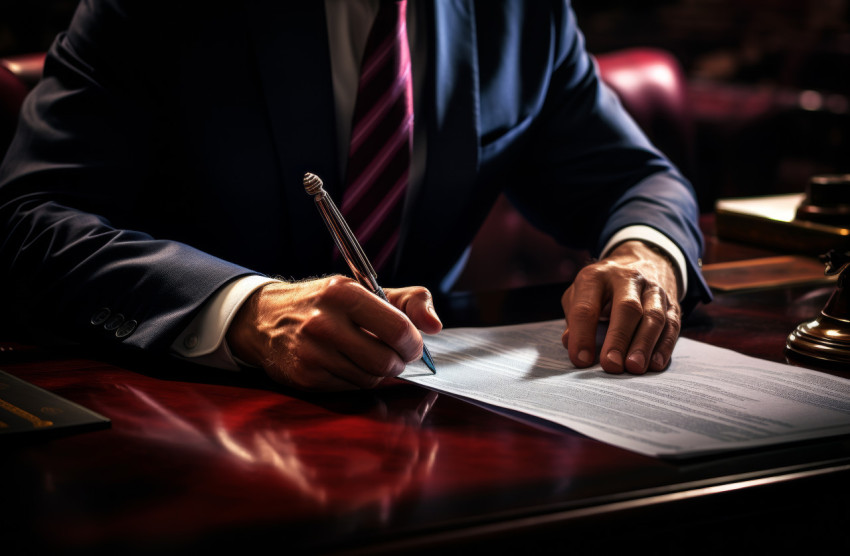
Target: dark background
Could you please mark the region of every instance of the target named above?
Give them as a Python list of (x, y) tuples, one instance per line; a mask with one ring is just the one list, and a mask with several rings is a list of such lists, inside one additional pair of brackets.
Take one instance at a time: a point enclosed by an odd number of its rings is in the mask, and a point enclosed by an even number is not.
[(696, 124), (696, 169), (690, 176), (701, 193), (702, 209), (710, 210), (716, 197), (803, 191), (810, 177), (818, 173), (850, 173), (850, 0), (655, 0), (630, 2), (623, 0), (580, 0), (574, 4), (591, 51), (599, 53), (635, 46), (652, 46), (667, 49), (678, 58), (688, 78), (691, 110)]
[[(629, 47), (648, 46), (667, 49), (677, 57), (688, 79), (690, 105), (695, 124), (696, 163), (688, 175), (697, 186), (703, 210), (710, 210), (716, 197), (801, 191), (812, 174), (850, 172), (850, 9), (850, 0), (577, 0), (573, 3), (591, 51), (599, 54)], [(67, 24), (78, 0), (0, 0), (0, 56), (43, 51)]]

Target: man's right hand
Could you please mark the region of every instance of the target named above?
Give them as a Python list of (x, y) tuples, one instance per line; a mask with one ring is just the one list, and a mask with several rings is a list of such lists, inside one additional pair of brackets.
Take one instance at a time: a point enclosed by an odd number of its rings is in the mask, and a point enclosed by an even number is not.
[[(239, 310), (227, 333), (227, 341), (232, 353), (242, 361), (264, 368), (271, 378), (281, 383), (307, 390), (342, 390), (374, 387), (385, 378), (398, 376), (404, 371), (406, 363), (422, 357), (423, 339), (416, 326), (427, 332), (438, 332), (441, 326), (433, 310), (430, 293), (424, 288), (413, 287), (386, 291), (390, 300), (401, 306), (404, 312), (380, 299), (352, 279), (340, 275), (301, 282), (278, 282), (266, 285), (255, 292)], [(407, 315), (415, 315), (417, 322), (415, 326)]]

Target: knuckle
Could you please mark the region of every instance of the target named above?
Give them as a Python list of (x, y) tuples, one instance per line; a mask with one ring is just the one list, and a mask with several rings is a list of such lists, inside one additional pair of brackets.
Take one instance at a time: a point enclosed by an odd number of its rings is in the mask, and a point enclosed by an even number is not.
[(573, 304), (570, 311), (570, 315), (573, 319), (580, 320), (584, 320), (596, 318), (599, 309), (592, 303), (588, 301), (580, 300)]
[(421, 298), (427, 300), (432, 298), (431, 292), (423, 286), (414, 286), (410, 288), (410, 295)]
[(376, 376), (379, 380), (384, 377), (392, 377), (397, 376), (403, 372), (406, 364), (397, 357), (386, 357), (383, 361), (379, 362), (378, 366), (374, 369)]
[(681, 329), (682, 323), (681, 314), (677, 304), (667, 310), (666, 317), (667, 327), (673, 332), (677, 335)]
[(605, 275), (606, 271), (602, 264), (598, 263), (593, 263), (582, 268), (577, 275), (577, 279), (595, 281), (599, 279)]
[(632, 339), (632, 334), (619, 329), (612, 329), (614, 328), (608, 330), (607, 339), (608, 347), (603, 348), (603, 350), (607, 351), (611, 348), (620, 348), (621, 350), (628, 346)]
[(348, 298), (357, 286), (356, 282), (350, 278), (342, 276), (334, 276), (329, 278), (322, 293), (324, 297), (330, 300), (343, 300)]
[(647, 282), (648, 282), (646, 278), (639, 270), (632, 268), (625, 268), (623, 272), (624, 277), (629, 281), (641, 286), (646, 286)]
[(667, 321), (667, 315), (663, 309), (656, 306), (654, 306), (643, 310), (643, 320), (648, 324), (652, 326), (661, 326)]
[(636, 318), (640, 318), (644, 316), (644, 307), (642, 302), (634, 296), (629, 296), (620, 301), (619, 306), (619, 310)]
[(672, 339), (673, 338), (677, 338), (681, 330), (681, 323), (678, 318), (672, 320), (668, 319), (667, 324), (667, 328)]
[(301, 324), (301, 332), (307, 336), (317, 338), (323, 338), (331, 336), (336, 326), (336, 320), (326, 312), (318, 309), (312, 312)]
[(675, 337), (667, 336), (666, 335), (659, 339), (658, 343), (656, 346), (655, 350), (665, 354), (671, 354), (675, 346), (676, 341)]
[(659, 285), (654, 283), (647, 280), (644, 285), (643, 292), (643, 296), (652, 299), (656, 300), (659, 302), (666, 297), (666, 293), (664, 291)]
[(401, 294), (398, 298), (398, 302), (396, 305), (399, 309), (405, 312), (407, 311), (407, 307), (412, 304), (416, 306), (432, 304), (433, 300), (431, 292), (423, 286), (413, 286), (411, 287), (407, 287), (401, 290)]

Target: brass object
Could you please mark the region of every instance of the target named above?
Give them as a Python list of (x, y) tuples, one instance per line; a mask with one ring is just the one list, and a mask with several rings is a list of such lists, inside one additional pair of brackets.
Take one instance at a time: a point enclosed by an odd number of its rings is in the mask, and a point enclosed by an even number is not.
[(850, 174), (825, 174), (813, 176), (807, 185), (804, 199), (797, 209), (796, 218), (800, 220), (818, 223), (832, 226), (845, 227), (850, 226)]
[[(54, 424), (52, 421), (40, 419), (39, 417), (13, 404), (2, 399), (0, 399), (0, 408), (25, 420), (30, 422), (33, 427), (38, 428), (50, 427)], [(4, 427), (9, 426), (0, 421), (0, 427)]]
[(850, 251), (842, 252), (833, 250), (820, 258), (826, 263), (825, 275), (830, 276), (838, 275), (836, 288), (818, 317), (812, 321), (800, 324), (786, 339), (786, 349), (791, 354), (815, 361), (836, 364), (850, 368), (850, 292), (848, 288), (850, 284)]

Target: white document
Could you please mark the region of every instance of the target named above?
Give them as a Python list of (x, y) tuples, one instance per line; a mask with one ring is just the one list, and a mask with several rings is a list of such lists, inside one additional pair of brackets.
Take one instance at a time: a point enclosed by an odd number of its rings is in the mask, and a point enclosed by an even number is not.
[(564, 322), (557, 321), (489, 328), (454, 328), (425, 338), (438, 370), (433, 376), (420, 361), (409, 364), (402, 378), (434, 390), (547, 420), (601, 441), (650, 456), (681, 458), (850, 433), (850, 381), (823, 373), (763, 360), (680, 337), (668, 370), (638, 375), (605, 373), (599, 366), (579, 370), (573, 366), (560, 340)]
[(805, 199), (805, 193), (790, 194), (721, 199), (716, 202), (716, 210), (722, 210), (752, 215), (789, 223), (796, 219), (796, 210)]

